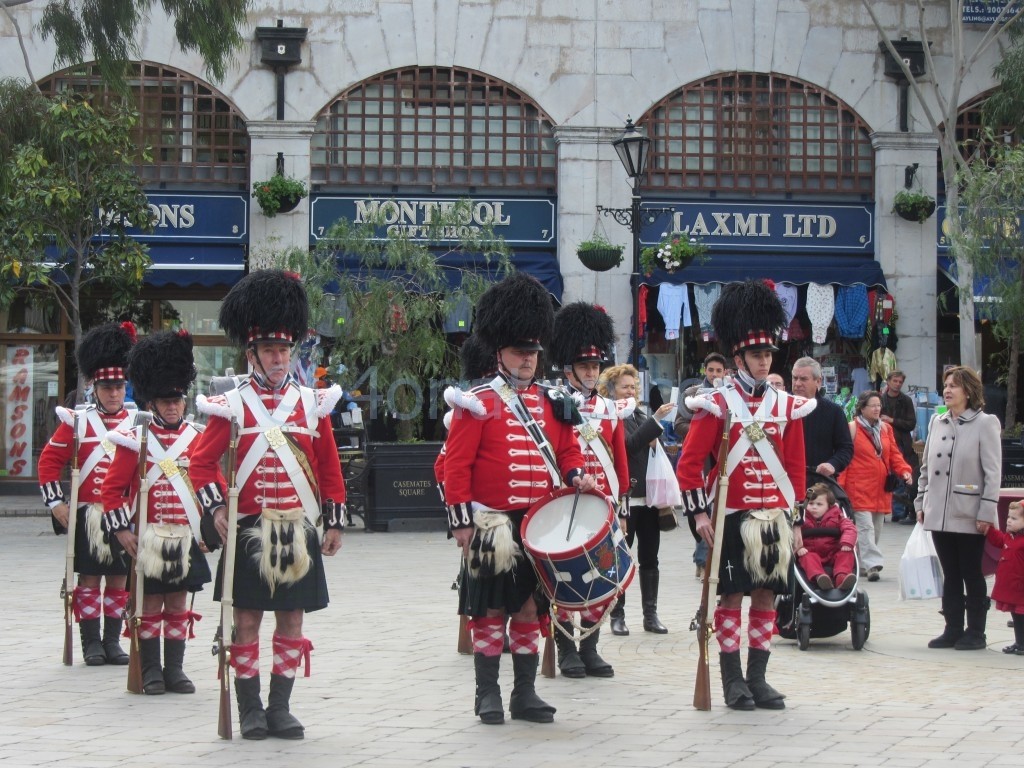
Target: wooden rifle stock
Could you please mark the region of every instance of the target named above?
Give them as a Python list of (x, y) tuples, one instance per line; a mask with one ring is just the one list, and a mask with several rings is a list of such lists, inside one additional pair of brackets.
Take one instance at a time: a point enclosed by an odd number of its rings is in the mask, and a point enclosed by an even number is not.
[[(143, 688), (139, 631), (143, 613), (144, 591), (144, 576), (138, 550), (132, 568), (129, 602), (130, 608), (126, 617), (130, 641), (127, 687), (128, 691), (134, 694), (143, 694)], [(140, 410), (135, 418), (140, 429), (139, 472), (140, 481), (136, 501), (136, 518), (137, 546), (141, 545), (148, 521), (148, 490), (147, 469), (149, 426), (149, 414)]]
[(68, 510), (67, 540), (66, 544), (65, 571), (61, 592), (64, 608), (65, 632), (63, 654), (63, 665), (68, 666), (73, 665), (73, 649), (74, 639), (73, 634), (74, 615), (73, 604), (75, 584), (74, 577), (75, 538), (77, 533), (77, 511), (80, 482), (79, 450), (80, 446), (79, 433), (79, 413), (76, 408), (73, 418), (73, 444), (70, 499)]
[(718, 574), (724, 527), (724, 514), (719, 526), (719, 511), (725, 507), (729, 482), (727, 463), (731, 425), (731, 413), (726, 409), (721, 443), (718, 454), (718, 485), (715, 499), (711, 513), (711, 523), (714, 533), (714, 543), (708, 554), (704, 571), (700, 605), (695, 619), (699, 654), (694, 687), (693, 708), (702, 711), (711, 711), (711, 691), (709, 647), (713, 630), (712, 623), (709, 619), (710, 588), (712, 583), (717, 584), (719, 580)]
[(227, 461), (228, 477), (227, 532), (222, 559), (222, 580), (220, 622), (216, 638), (217, 643), (219, 692), (218, 735), (225, 740), (232, 740), (232, 713), (231, 709), (230, 656), (229, 646), (233, 638), (233, 582), (238, 513), (238, 496), (236, 459), (238, 440), (238, 422), (233, 418), (231, 422), (231, 436), (229, 444)]

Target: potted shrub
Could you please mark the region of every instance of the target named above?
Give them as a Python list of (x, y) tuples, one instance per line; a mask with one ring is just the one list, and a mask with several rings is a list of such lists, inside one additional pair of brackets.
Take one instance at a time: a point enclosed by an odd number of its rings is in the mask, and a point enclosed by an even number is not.
[(700, 258), (703, 262), (703, 256), (709, 248), (696, 238), (689, 238), (684, 235), (676, 235), (670, 236), (666, 233), (662, 233), (663, 240), (657, 245), (645, 248), (641, 251), (640, 262), (643, 273), (647, 276), (651, 275), (655, 269), (661, 269), (670, 274), (689, 265), (693, 260)]
[(577, 254), (581, 262), (589, 269), (596, 271), (606, 271), (621, 264), (624, 246), (613, 244), (601, 233), (595, 233), (589, 238), (578, 244)]
[(285, 213), (293, 210), (298, 204), (301, 199), (305, 198), (308, 194), (305, 184), (301, 181), (287, 177), (279, 173), (275, 173), (269, 180), (253, 182), (252, 197), (256, 199), (265, 215), (270, 218), (280, 212)]
[(892, 211), (902, 218), (909, 221), (925, 222), (935, 211), (936, 203), (934, 198), (919, 190), (901, 189), (895, 195)]

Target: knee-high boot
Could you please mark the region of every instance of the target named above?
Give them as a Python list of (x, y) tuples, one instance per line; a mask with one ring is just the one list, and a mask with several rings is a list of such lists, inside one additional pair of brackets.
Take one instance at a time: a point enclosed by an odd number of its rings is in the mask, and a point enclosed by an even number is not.
[(962, 592), (953, 593), (944, 591), (942, 598), (942, 611), (945, 621), (945, 627), (942, 634), (928, 642), (928, 648), (952, 648), (960, 640), (964, 633), (965, 598)]
[(267, 716), (260, 695), (260, 677), (257, 675), (249, 678), (235, 678), (235, 688), (239, 714), (239, 729), (243, 738), (253, 740), (261, 740), (267, 738), (268, 728)]
[(749, 648), (748, 653), (746, 682), (751, 692), (756, 707), (760, 708), (778, 710), (785, 708), (784, 695), (775, 690), (765, 679), (766, 669), (770, 656), (770, 651), (753, 648)]
[(574, 637), (575, 628), (571, 622), (559, 622), (559, 627), (564, 628), (568, 636), (557, 627), (552, 628), (557, 651), (559, 669), (564, 677), (578, 679), (586, 677), (587, 673), (586, 667), (578, 652)]
[(981, 650), (986, 648), (987, 644), (986, 632), (987, 616), (990, 600), (986, 595), (981, 597), (971, 597), (966, 600), (966, 631), (953, 645), (956, 650)]
[(720, 652), (719, 657), (724, 699), (727, 706), (732, 709), (748, 711), (755, 709), (753, 696), (744, 679), (739, 651), (727, 653)]
[(165, 693), (166, 688), (161, 666), (160, 637), (139, 639), (139, 648), (141, 667), (143, 694), (148, 695), (160, 695)]
[(512, 719), (520, 719), (538, 723), (552, 723), (556, 708), (543, 701), (537, 694), (535, 690), (535, 683), (539, 657), (535, 654), (525, 654), (513, 653), (514, 685), (510, 700), (510, 711)]
[(504, 722), (504, 713), (499, 683), (499, 675), (501, 656), (486, 656), (480, 653), (474, 653), (474, 660), (476, 688), (474, 712), (484, 724), (500, 724)]
[(174, 639), (164, 638), (164, 657), (163, 680), (167, 690), (175, 693), (190, 694), (195, 692), (195, 686), (183, 671), (183, 661), (186, 641), (182, 639)]
[(269, 735), (278, 738), (293, 740), (299, 740), (304, 738), (304, 727), (290, 712), (290, 698), (295, 678), (273, 673), (271, 677), (266, 710), (267, 730)]
[(100, 634), (100, 618), (84, 619), (79, 622), (84, 663), (89, 666), (98, 666), (106, 664), (106, 657)]
[(658, 569), (640, 570), (640, 580), (643, 617), (643, 626), (645, 631), (660, 634), (665, 634), (669, 631), (661, 622), (658, 616), (657, 609), (660, 574)]
[[(601, 630), (595, 629), (590, 635), (580, 640), (579, 647), (579, 656), (584, 666), (586, 675), (604, 678), (614, 677), (613, 667), (598, 654), (597, 645)], [(581, 625), (584, 631), (595, 626), (594, 622), (583, 621)]]
[(620, 636), (627, 636), (630, 634), (629, 629), (625, 622), (624, 605), (625, 607), (625, 595), (621, 594), (611, 612), (611, 631), (613, 635)]
[(103, 647), (107, 664), (128, 665), (130, 656), (119, 645), (123, 623), (122, 619), (104, 616)]

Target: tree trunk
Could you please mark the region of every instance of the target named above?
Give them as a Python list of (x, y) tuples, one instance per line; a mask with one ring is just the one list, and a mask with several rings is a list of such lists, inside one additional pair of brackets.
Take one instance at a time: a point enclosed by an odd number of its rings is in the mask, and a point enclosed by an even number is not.
[(1017, 319), (1013, 324), (1013, 329), (1009, 341), (1009, 368), (1007, 378), (1007, 404), (1004, 424), (1007, 429), (1013, 426), (1017, 423), (1017, 400), (1018, 376), (1020, 360), (1021, 326), (1021, 322)]

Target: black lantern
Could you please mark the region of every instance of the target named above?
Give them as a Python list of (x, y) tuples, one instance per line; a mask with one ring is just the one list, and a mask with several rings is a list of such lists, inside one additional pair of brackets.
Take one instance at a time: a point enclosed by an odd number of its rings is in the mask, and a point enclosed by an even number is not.
[(636, 128), (631, 119), (627, 119), (624, 133), (612, 143), (628, 175), (634, 182), (634, 186), (638, 185), (645, 172), (651, 146), (651, 139)]

